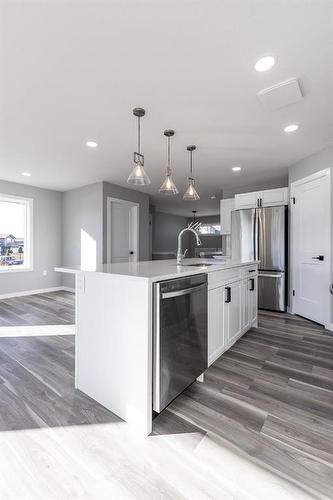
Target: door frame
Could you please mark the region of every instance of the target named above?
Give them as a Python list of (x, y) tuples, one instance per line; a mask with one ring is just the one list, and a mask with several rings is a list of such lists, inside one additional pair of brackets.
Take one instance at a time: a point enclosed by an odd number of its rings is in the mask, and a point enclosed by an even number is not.
[(136, 262), (139, 260), (139, 204), (137, 203), (108, 196), (107, 199), (107, 232), (107, 264), (111, 264), (112, 258), (112, 244), (111, 235), (112, 213), (112, 203), (115, 202), (121, 204), (128, 205), (131, 209), (131, 222), (132, 228), (133, 248), (134, 254), (133, 261)]
[[(301, 179), (295, 181), (291, 183), (290, 192), (290, 267), (289, 265), (290, 273), (289, 287), (290, 309), (291, 314), (297, 314), (295, 311), (295, 301), (292, 292), (294, 288), (294, 284), (296, 279), (295, 264), (296, 255), (295, 254), (295, 239), (296, 235), (294, 230), (295, 226), (295, 212), (294, 214), (292, 199), (295, 195), (295, 188), (307, 182), (319, 179), (322, 177), (327, 176), (329, 188), (329, 216), (330, 220), (329, 229), (328, 250), (329, 266), (329, 274), (327, 282), (327, 290), (329, 294), (329, 286), (331, 282), (331, 277), (332, 271), (331, 264), (331, 222), (332, 224), (331, 215), (331, 169), (330, 167), (314, 173)], [(326, 306), (324, 326), (328, 329), (333, 331), (333, 324), (331, 320), (331, 301), (329, 295), (326, 302)]]

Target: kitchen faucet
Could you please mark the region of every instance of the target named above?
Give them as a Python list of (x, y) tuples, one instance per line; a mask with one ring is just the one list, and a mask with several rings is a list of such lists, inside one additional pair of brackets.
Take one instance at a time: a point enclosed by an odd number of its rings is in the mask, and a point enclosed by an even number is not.
[(187, 248), (183, 254), (182, 249), (182, 236), (186, 231), (190, 231), (191, 232), (195, 235), (196, 239), (197, 246), (203, 245), (199, 237), (198, 230), (201, 226), (201, 222), (191, 222), (187, 227), (180, 231), (178, 238), (177, 260), (177, 265), (181, 264), (182, 260), (185, 256), (187, 252)]

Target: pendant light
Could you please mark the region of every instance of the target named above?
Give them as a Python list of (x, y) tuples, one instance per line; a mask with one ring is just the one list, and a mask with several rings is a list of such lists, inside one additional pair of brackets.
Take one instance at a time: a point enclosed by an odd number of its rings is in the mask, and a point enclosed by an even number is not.
[(166, 195), (175, 195), (179, 192), (172, 178), (171, 173), (171, 169), (170, 160), (171, 156), (170, 151), (170, 147), (171, 137), (174, 136), (174, 130), (169, 129), (164, 131), (164, 134), (167, 138), (167, 158), (166, 177), (162, 185), (159, 189), (159, 193)]
[(151, 182), (149, 178), (144, 169), (144, 155), (141, 154), (141, 119), (145, 114), (145, 110), (141, 108), (133, 108), (133, 115), (138, 118), (138, 124), (137, 147), (137, 152), (134, 152), (134, 163), (132, 171), (130, 175), (127, 180), (127, 183), (134, 185), (149, 185)]
[(188, 179), (188, 186), (183, 196), (184, 201), (185, 200), (189, 200), (194, 201), (201, 199), (200, 198), (195, 188), (195, 180), (193, 177), (193, 157), (192, 159), (193, 152), (196, 148), (196, 146), (194, 145), (189, 145), (191, 146), (187, 146), (187, 149), (190, 153), (190, 175)]

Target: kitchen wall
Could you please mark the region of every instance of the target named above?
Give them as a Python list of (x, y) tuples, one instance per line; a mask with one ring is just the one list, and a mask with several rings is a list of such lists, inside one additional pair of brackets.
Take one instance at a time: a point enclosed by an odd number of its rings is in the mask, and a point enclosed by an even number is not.
[[(61, 213), (62, 193), (55, 191), (43, 189), (22, 184), (9, 182), (0, 180), (0, 193), (32, 198), (33, 200), (33, 271), (0, 272), (0, 295), (5, 294), (15, 293), (61, 286), (61, 275), (53, 271), (54, 266), (61, 264), (62, 258), (62, 222)], [(47, 275), (43, 276), (43, 270), (47, 270)]]
[(139, 260), (150, 260), (149, 249), (149, 196), (144, 193), (112, 184), (108, 182), (102, 182), (103, 214), (103, 261), (106, 262), (107, 258), (107, 198), (110, 197), (118, 199), (125, 200), (139, 204)]
[[(102, 183), (100, 182), (79, 188), (67, 191), (63, 193), (62, 215), (63, 235), (64, 244), (62, 258), (64, 266), (87, 264), (96, 265), (103, 263), (103, 196)], [(63, 285), (74, 289), (74, 276), (63, 274)]]
[[(291, 183), (295, 181), (303, 178), (321, 170), (331, 167), (333, 167), (333, 143), (330, 146), (292, 165), (289, 170), (289, 188)], [(331, 168), (331, 227), (332, 229), (333, 213), (333, 168)], [(333, 232), (331, 229), (331, 280), (333, 283)], [(333, 298), (331, 298), (331, 322), (333, 322)]]
[(269, 189), (273, 189), (282, 187), (286, 187), (288, 184), (288, 175), (285, 176), (279, 179), (270, 181), (266, 181), (262, 183), (258, 183), (245, 186), (241, 187), (234, 187), (223, 189), (222, 193), (223, 195), (223, 199), (232, 198), (236, 194), (259, 191)]
[[(176, 253), (178, 243), (177, 239), (180, 231), (187, 226), (187, 219), (184, 217), (156, 211), (151, 208), (152, 220), (152, 248), (153, 258), (163, 258), (163, 253)], [(189, 244), (189, 235), (185, 233), (182, 240), (183, 249), (188, 248)]]

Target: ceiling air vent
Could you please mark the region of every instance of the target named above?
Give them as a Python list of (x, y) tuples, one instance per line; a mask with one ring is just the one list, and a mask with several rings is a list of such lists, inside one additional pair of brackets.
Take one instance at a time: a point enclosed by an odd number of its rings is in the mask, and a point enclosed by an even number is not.
[(272, 86), (259, 91), (256, 95), (266, 110), (273, 111), (297, 102), (301, 100), (303, 97), (302, 91), (299, 82), (298, 78), (292, 78), (285, 81), (279, 83)]

